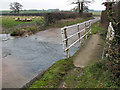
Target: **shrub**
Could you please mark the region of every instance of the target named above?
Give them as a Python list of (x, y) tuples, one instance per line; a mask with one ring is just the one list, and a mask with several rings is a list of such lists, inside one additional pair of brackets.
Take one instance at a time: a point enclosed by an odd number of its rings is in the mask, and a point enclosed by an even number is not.
[(40, 19), (35, 21), (35, 23), (41, 30), (45, 28), (46, 24), (46, 20), (45, 22), (44, 18), (42, 18)]
[(49, 24), (54, 23), (59, 20), (64, 19), (70, 19), (68, 18), (74, 19), (80, 17), (88, 18), (86, 17), (92, 17), (92, 14), (90, 13), (85, 13), (81, 14), (73, 12), (54, 12), (52, 13), (45, 13), (44, 15), (46, 23)]
[(27, 36), (35, 33), (40, 30), (38, 27), (39, 26), (33, 26), (29, 27), (21, 28), (16, 28), (11, 32), (11, 36), (26, 36), (27, 34)]

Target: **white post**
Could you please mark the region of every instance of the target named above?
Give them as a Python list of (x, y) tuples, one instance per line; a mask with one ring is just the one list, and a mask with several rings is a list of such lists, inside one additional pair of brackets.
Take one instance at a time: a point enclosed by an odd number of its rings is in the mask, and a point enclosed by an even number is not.
[[(88, 26), (86, 24), (88, 23), (85, 23), (85, 32), (88, 32), (86, 30), (88, 29), (86, 27)], [(86, 38), (87, 40), (87, 36), (86, 34)]]
[(115, 32), (114, 34), (114, 30), (112, 26), (112, 22), (110, 22), (108, 28), (108, 30), (106, 40), (113, 40), (114, 36)]
[(65, 49), (64, 46), (65, 42), (64, 44), (64, 30), (65, 29), (61, 28), (61, 33), (63, 45), (63, 51)]
[(68, 59), (70, 56), (68, 45), (68, 40), (67, 33), (66, 29), (67, 31), (67, 27), (64, 28), (64, 33), (66, 41), (65, 40), (67, 51), (66, 49), (67, 57)]
[[(77, 25), (79, 34), (78, 32), (78, 39), (82, 38), (81, 37), (80, 28), (79, 29), (80, 25), (78, 23)], [(81, 44), (81, 40), (79, 40), (80, 46)]]
[(91, 27), (92, 23), (90, 20), (90, 35), (92, 33), (91, 31)]

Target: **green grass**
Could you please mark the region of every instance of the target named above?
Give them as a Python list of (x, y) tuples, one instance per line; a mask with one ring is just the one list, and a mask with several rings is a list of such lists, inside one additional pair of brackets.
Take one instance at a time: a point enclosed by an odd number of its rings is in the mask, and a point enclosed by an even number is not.
[(29, 34), (32, 33), (30, 34), (37, 32), (38, 30), (39, 32), (38, 27), (35, 23), (35, 21), (40, 23), (41, 21), (42, 23), (42, 18), (41, 20), (42, 17), (33, 16), (36, 18), (32, 19), (33, 20), (29, 22), (15, 21), (14, 19), (19, 17), (21, 19), (25, 18), (25, 19), (34, 17), (32, 16), (2, 16), (2, 18), (0, 18), (1, 21), (2, 19), (2, 25), (3, 31), (0, 33), (9, 33), (16, 36), (16, 35), (21, 36), (23, 36), (21, 35), (28, 32)]
[(53, 12), (51, 11), (46, 11), (36, 10), (38, 11), (30, 10), (32, 11), (26, 10), (28, 11), (22, 11), (19, 13), (44, 13)]
[(101, 12), (89, 12), (93, 14), (93, 16), (101, 16)]
[[(104, 39), (105, 41), (106, 37), (106, 34), (107, 30), (103, 27), (101, 25), (99, 20), (98, 22), (94, 23), (91, 27), (91, 34), (94, 34), (99, 33), (103, 40)], [(90, 34), (87, 35), (90, 36)]]
[(16, 21), (12, 18), (8, 17), (3, 17), (2, 20), (2, 27), (7, 29), (10, 28), (11, 28), (20, 24), (23, 24), (25, 22), (20, 22)]
[[(20, 14), (25, 13), (43, 13), (54, 12), (52, 11), (39, 10), (27, 10), (25, 11), (23, 10), (19, 12)], [(12, 11), (10, 10), (3, 10), (5, 11), (0, 11), (0, 13), (4, 13), (2, 14), (7, 13), (8, 13), (8, 14)]]
[[(14, 18), (18, 17), (22, 19), (25, 18), (31, 18), (29, 17), (16, 16), (2, 16), (2, 18), (1, 17), (0, 19), (2, 19), (2, 23), (2, 27), (8, 29), (16, 26), (20, 24), (31, 23), (32, 23), (36, 20), (38, 19), (35, 19), (31, 22), (25, 22), (19, 21), (15, 21)], [(38, 18), (41, 19), (41, 17)]]
[[(75, 68), (77, 69), (75, 70), (74, 70), (72, 74), (68, 74), (65, 78), (64, 76), (65, 86), (66, 87), (71, 88), (69, 87), (76, 88), (117, 88), (119, 87), (112, 83), (111, 77), (110, 79), (111, 72), (110, 72), (106, 70), (105, 69), (105, 65), (104, 65), (106, 60), (102, 60), (104, 61), (99, 61), (96, 63), (88, 66), (82, 69)], [(80, 70), (82, 72), (81, 74), (83, 75), (80, 75)]]
[[(99, 33), (101, 35), (102, 39), (105, 39), (106, 35), (106, 30), (100, 25), (100, 21), (99, 21), (95, 23), (91, 26), (91, 33), (87, 33), (89, 34), (86, 36), (90, 37), (88, 36)], [(85, 37), (84, 36), (84, 38), (85, 38)]]
[(34, 83), (30, 88), (57, 88), (59, 83), (62, 78), (67, 72), (69, 70), (72, 68), (74, 67), (72, 66), (74, 66), (71, 58), (69, 59), (65, 59), (58, 61), (50, 68), (48, 68), (50, 69), (46, 71), (42, 78), (41, 78)]
[[(57, 62), (47, 71), (45, 73), (42, 78), (41, 78), (34, 83), (30, 88), (58, 88), (58, 84), (59, 85), (61, 80), (65, 82), (64, 86), (68, 88), (117, 88), (119, 87), (114, 84), (113, 85), (111, 78), (110, 79), (111, 72), (109, 72), (109, 71), (105, 69), (105, 64), (106, 60), (100, 60), (97, 62), (91, 65), (87, 66), (86, 67), (81, 69), (82, 68), (76, 68), (72, 63), (72, 59), (64, 59), (66, 60), (61, 60)], [(68, 70), (70, 70), (71, 68), (71, 71), (68, 72)]]
[(91, 26), (91, 33), (94, 34), (98, 33), (100, 30), (100, 34), (102, 34), (105, 30), (100, 24), (99, 20), (98, 22), (97, 22)]
[(81, 18), (74, 20), (70, 20), (62, 22), (59, 22), (54, 25), (56, 27), (60, 28), (65, 26), (69, 26), (74, 24), (81, 23), (88, 20), (93, 19), (93, 17), (89, 18), (85, 18), (87, 19)]

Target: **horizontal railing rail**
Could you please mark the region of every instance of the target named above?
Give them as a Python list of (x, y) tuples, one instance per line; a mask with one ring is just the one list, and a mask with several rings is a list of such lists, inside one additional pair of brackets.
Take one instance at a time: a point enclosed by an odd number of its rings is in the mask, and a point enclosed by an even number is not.
[[(70, 54), (69, 49), (74, 45), (79, 42), (80, 42), (81, 45), (81, 40), (86, 36), (87, 39), (87, 34), (90, 33), (91, 33), (91, 20), (81, 23), (76, 24), (71, 26), (66, 26), (63, 28), (61, 28), (62, 39), (64, 52), (68, 53), (67, 54), (68, 59), (70, 56)], [(73, 35), (68, 36), (67, 31), (71, 28), (75, 28), (73, 27), (77, 27), (78, 31), (77, 32), (72, 34)], [(76, 36), (77, 34), (78, 38), (78, 39), (73, 42), (73, 43), (69, 45), (68, 41), (70, 41), (68, 40)], [(80, 26), (84, 26), (83, 27), (81, 30)], [(83, 35), (82, 33), (83, 31)]]

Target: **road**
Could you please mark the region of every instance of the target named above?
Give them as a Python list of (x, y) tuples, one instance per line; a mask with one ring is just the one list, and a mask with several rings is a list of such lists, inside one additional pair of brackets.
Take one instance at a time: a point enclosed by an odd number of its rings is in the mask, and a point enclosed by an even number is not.
[[(5, 88), (18, 88), (22, 87), (22, 86), (40, 73), (48, 68), (57, 61), (62, 59), (66, 58), (66, 54), (64, 52), (62, 48), (62, 43), (61, 32), (60, 28), (52, 28), (47, 30), (38, 32), (37, 34), (29, 36), (30, 37), (12, 38), (10, 39), (2, 42), (2, 87)], [(79, 48), (76, 46), (75, 46), (70, 49), (70, 54), (73, 55)], [(96, 18), (92, 20), (93, 23), (99, 20), (101, 18)], [(73, 30), (77, 28), (73, 28), (74, 29), (70, 31), (75, 31)]]

